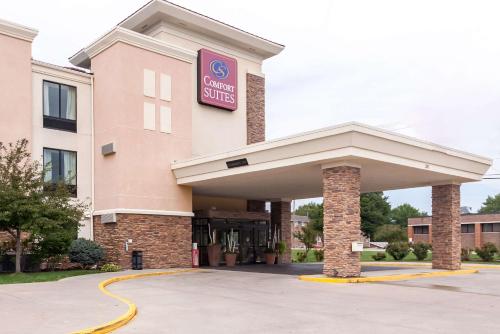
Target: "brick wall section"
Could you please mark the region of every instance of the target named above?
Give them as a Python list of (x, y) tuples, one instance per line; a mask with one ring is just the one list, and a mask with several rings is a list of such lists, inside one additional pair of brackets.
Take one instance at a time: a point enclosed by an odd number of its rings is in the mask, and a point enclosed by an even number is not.
[[(496, 222), (500, 222), (500, 213), (496, 214), (464, 214), (460, 216), (461, 223), (483, 223)], [(409, 218), (408, 221), (408, 225), (419, 225), (423, 224), (432, 225), (432, 217), (429, 216), (425, 217)]]
[(247, 200), (247, 211), (252, 212), (265, 212), (265, 201), (251, 200)]
[[(191, 259), (192, 227), (190, 217), (128, 214), (117, 214), (117, 223), (102, 224), (99, 216), (94, 216), (94, 240), (106, 250), (106, 261), (118, 264), (124, 268), (131, 269), (131, 258), (133, 250), (143, 251), (143, 268), (148, 269), (156, 269), (174, 267), (191, 267)], [(129, 246), (129, 251), (125, 252), (125, 242), (128, 238), (134, 241)]]
[(285, 253), (281, 256), (279, 258), (280, 263), (286, 264), (291, 263), (292, 234), (291, 213), (291, 207), (290, 202), (271, 202), (271, 222), (274, 232), (274, 226), (277, 225), (280, 232), (281, 240), (285, 242), (286, 246)]
[(360, 275), (360, 255), (356, 252), (352, 252), (352, 242), (360, 241), (360, 169), (355, 167), (344, 166), (323, 169), (324, 223), (324, 264), (323, 271), (325, 275), (339, 277), (356, 277)]
[(475, 231), (474, 236), (475, 238), (474, 243), (474, 247), (481, 247), (481, 235), (482, 237), (481, 224), (479, 223), (477, 223), (475, 224), (474, 233)]
[(246, 81), (247, 87), (246, 91), (247, 97), (247, 103), (246, 107), (247, 113), (247, 144), (251, 144), (259, 142), (265, 141), (265, 79), (260, 76), (248, 73), (247, 72)]
[(460, 185), (449, 184), (449, 185), (432, 186), (432, 232), (433, 254), (432, 265), (434, 269), (439, 269), (456, 270), (460, 269), (461, 263), (461, 237), (460, 214)]
[(414, 234), (413, 239), (413, 243), (421, 242), (426, 243), (430, 243), (430, 239), (429, 234)]
[(462, 233), (461, 236), (461, 248), (468, 249), (474, 249), (475, 247), (475, 234), (473, 233)]

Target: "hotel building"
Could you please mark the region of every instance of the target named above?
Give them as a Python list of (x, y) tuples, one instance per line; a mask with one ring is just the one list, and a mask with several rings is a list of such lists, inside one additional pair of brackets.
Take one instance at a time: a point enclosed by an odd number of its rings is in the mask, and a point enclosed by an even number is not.
[(31, 45), (37, 30), (0, 20), (0, 92), (1, 104), (0, 142), (12, 142), (24, 137), (29, 140), (33, 157), (53, 166), (48, 181), (71, 178), (69, 186), (75, 197), (91, 201), (91, 209), (79, 233), (81, 237), (93, 239), (105, 248), (108, 260), (130, 268), (132, 250), (143, 251), (145, 268), (190, 266), (192, 242), (199, 243), (201, 264), (205, 263), (209, 229), (217, 231), (216, 241), (223, 243), (230, 229), (238, 233), (239, 263), (254, 263), (262, 260), (265, 248), (276, 234), (287, 244), (287, 251), (280, 261), (289, 263), (292, 236), (290, 202), (295, 199), (324, 196), (325, 274), (336, 276), (357, 276), (360, 272), (359, 254), (355, 246), (360, 240), (359, 194), (365, 192), (426, 186), (433, 188), (434, 264), (436, 268), (455, 269), (460, 266), (460, 183), (479, 181), (491, 165), (490, 159), (356, 123), (344, 124), (273, 140), (265, 139), (265, 78), (262, 68), (263, 61), (280, 53), (284, 46), (165, 1), (152, 0), (129, 16), (108, 32), (69, 58), (75, 68), (60, 67), (31, 59)]

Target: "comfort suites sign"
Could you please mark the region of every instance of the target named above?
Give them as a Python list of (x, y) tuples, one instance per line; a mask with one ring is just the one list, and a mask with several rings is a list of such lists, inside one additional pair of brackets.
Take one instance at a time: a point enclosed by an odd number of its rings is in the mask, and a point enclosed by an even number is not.
[(237, 110), (237, 60), (205, 49), (198, 50), (198, 102), (205, 105), (208, 105), (232, 111)]

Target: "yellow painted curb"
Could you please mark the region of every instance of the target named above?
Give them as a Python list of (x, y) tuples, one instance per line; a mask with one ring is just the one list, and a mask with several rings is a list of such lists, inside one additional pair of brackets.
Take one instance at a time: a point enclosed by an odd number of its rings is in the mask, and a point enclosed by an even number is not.
[(406, 274), (402, 274), (379, 276), (368, 277), (346, 278), (325, 277), (321, 277), (306, 275), (299, 276), (299, 279), (304, 281), (326, 283), (362, 283), (377, 282), (396, 281), (423, 278), (442, 277), (460, 275), (465, 275), (469, 274), (478, 273), (478, 270), (472, 269), (462, 269), (464, 270), (445, 271), (426, 273)]
[(100, 334), (109, 333), (125, 325), (137, 315), (137, 306), (129, 300), (109, 292), (105, 287), (109, 285), (118, 282), (126, 280), (148, 277), (170, 275), (187, 272), (197, 271), (197, 269), (186, 269), (184, 270), (174, 270), (166, 272), (158, 272), (126, 275), (114, 277), (103, 281), (99, 283), (98, 288), (105, 294), (112, 298), (119, 300), (128, 306), (128, 311), (110, 322), (94, 327), (81, 330), (71, 333), (73, 334)]

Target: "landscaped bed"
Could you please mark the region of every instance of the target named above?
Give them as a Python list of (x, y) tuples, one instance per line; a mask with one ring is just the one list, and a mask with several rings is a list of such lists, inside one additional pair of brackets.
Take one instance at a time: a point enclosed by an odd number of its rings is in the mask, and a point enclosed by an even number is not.
[[(361, 262), (397, 262), (393, 257), (386, 253), (386, 258), (381, 261), (376, 261), (371, 257), (380, 251), (363, 251), (361, 254)], [(489, 262), (485, 262), (480, 259), (474, 252), (470, 256), (472, 261), (462, 261), (465, 263), (474, 263), (491, 264), (495, 264), (500, 265), (500, 258), (496, 257), (496, 261)], [(430, 251), (429, 254), (424, 261), (418, 261), (413, 253), (408, 254), (401, 262), (432, 262), (432, 255)], [(305, 262), (317, 262), (317, 261), (312, 250), (308, 252), (308, 256)], [(304, 252), (301, 250), (297, 250), (293, 249), (292, 252), (292, 256), (293, 262), (298, 262), (297, 257), (298, 253)], [(382, 250), (379, 252), (383, 252)]]
[(55, 271), (45, 272), (23, 273), (10, 273), (0, 274), (0, 284), (32, 283), (37, 282), (42, 282), (57, 281), (61, 279), (74, 276), (78, 276), (91, 274), (102, 273), (102, 271), (98, 270), (69, 270), (65, 271)]

